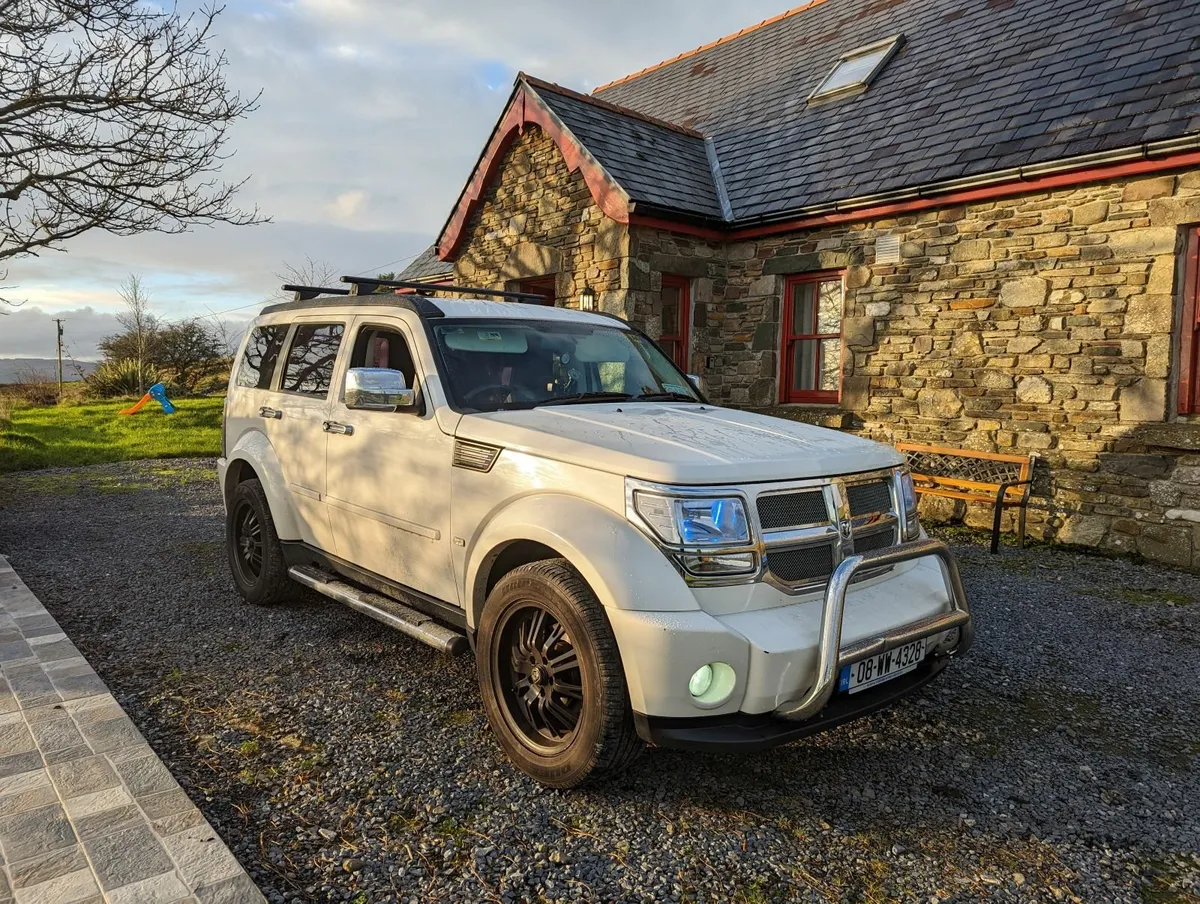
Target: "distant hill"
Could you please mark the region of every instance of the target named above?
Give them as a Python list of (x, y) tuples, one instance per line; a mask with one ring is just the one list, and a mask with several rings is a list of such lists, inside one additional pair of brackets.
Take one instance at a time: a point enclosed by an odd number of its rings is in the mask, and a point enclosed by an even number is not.
[[(0, 358), (0, 384), (16, 382), (18, 378), (32, 370), (49, 379), (57, 379), (57, 360), (48, 358)], [(64, 380), (71, 381), (78, 379), (78, 372), (71, 362), (64, 360)], [(86, 377), (96, 369), (96, 362), (77, 362)]]

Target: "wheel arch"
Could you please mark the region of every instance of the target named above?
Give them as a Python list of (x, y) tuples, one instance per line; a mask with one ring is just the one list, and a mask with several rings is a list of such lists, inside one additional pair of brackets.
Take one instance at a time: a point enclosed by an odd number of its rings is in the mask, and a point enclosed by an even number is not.
[(297, 540), (302, 538), (299, 520), (291, 503), (288, 486), (277, 458), (265, 436), (257, 433), (249, 433), (240, 438), (229, 456), (222, 490), (227, 511), (234, 491), (239, 484), (249, 479), (259, 479), (266, 495), (277, 534), (283, 540)]
[(468, 551), (464, 585), (469, 625), (474, 629), (490, 591), (504, 574), (525, 563), (552, 558), (564, 558), (590, 587), (605, 608), (657, 611), (682, 611), (699, 609), (696, 599), (664, 554), (628, 521), (603, 507), (580, 498), (553, 494), (542, 494), (519, 499), (494, 514), (478, 532)]

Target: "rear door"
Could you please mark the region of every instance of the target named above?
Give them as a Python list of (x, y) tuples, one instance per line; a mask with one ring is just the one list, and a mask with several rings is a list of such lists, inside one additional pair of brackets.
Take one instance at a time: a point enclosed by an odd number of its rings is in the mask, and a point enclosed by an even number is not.
[(283, 322), (272, 324), (260, 324), (250, 330), (233, 373), (225, 405), (225, 447), (222, 454), (226, 456), (246, 432), (264, 432), (266, 420), (273, 418), (273, 406), (278, 400), (275, 387), (276, 369), (290, 331), (290, 323)]
[(277, 387), (272, 406), (278, 416), (265, 419), (267, 434), (278, 459), (301, 521), (304, 541), (331, 553), (335, 551), (334, 537), (323, 500), (326, 484), (327, 423), (329, 419), (330, 395), (338, 356), (347, 327), (347, 319), (310, 315), (297, 320), (290, 331), (286, 354), (278, 368)]

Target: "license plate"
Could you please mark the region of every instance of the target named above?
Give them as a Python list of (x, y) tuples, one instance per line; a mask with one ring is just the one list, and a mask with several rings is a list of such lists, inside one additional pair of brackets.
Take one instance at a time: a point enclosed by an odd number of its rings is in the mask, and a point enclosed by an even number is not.
[(859, 692), (916, 669), (925, 656), (926, 639), (922, 638), (882, 654), (877, 655), (843, 667), (840, 677), (839, 690), (851, 694)]

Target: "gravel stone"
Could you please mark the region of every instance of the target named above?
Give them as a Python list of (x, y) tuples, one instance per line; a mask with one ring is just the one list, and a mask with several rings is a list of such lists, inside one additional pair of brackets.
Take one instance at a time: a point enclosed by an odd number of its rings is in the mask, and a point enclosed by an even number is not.
[[(1200, 889), (1200, 596), (1195, 577), (1163, 567), (1040, 548), (989, 555), (975, 535), (952, 535), (977, 623), (976, 649), (925, 690), (886, 711), (814, 738), (754, 756), (722, 756), (655, 750), (607, 785), (569, 793), (544, 789), (511, 769), (488, 730), (478, 698), (472, 658), (449, 659), (336, 604), (306, 596), (270, 609), (244, 605), (233, 590), (223, 552), (223, 517), (211, 459), (128, 463), (0, 477), (0, 549), (48, 608), (271, 902), (576, 901), (1004, 901), (1127, 902), (1193, 900)], [(236, 900), (236, 893), (217, 881), (202, 900)]]

